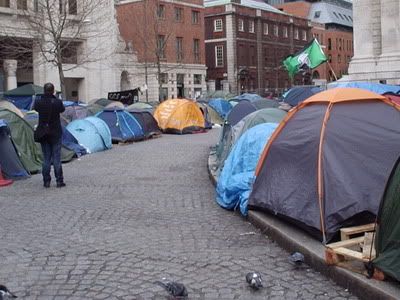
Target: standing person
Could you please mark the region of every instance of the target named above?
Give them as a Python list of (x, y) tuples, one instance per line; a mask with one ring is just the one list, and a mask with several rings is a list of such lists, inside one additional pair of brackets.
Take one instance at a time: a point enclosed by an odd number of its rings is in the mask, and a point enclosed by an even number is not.
[(45, 189), (50, 187), (51, 177), (50, 173), (51, 169), (51, 164), (53, 164), (57, 185), (60, 188), (66, 186), (64, 182), (61, 160), (62, 130), (60, 119), (60, 113), (64, 112), (65, 108), (62, 101), (58, 99), (54, 96), (55, 89), (53, 83), (46, 83), (44, 86), (44, 95), (34, 103), (34, 110), (39, 113), (39, 122), (35, 134), (38, 138), (41, 145), (44, 158), (42, 168), (42, 172), (44, 185)]

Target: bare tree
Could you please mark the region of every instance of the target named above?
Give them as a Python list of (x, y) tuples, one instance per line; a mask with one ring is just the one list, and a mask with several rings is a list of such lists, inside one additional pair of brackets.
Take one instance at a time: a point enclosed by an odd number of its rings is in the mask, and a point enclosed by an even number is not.
[[(30, 60), (24, 59), (29, 52), (32, 57), (32, 52), (36, 51), (40, 53), (40, 60), (34, 63), (49, 63), (56, 67), (58, 71), (61, 87), (61, 91), (64, 96), (66, 95), (65, 71), (69, 70), (100, 59), (109, 55), (102, 49), (100, 44), (93, 46), (89, 50), (84, 45), (88, 39), (107, 35), (109, 28), (105, 28), (101, 26), (101, 20), (104, 20), (108, 1), (96, 0), (37, 0), (30, 3), (18, 11), (18, 19), (2, 29), (0, 29), (0, 35), (3, 42), (0, 51), (7, 54), (11, 57), (27, 62), (33, 63), (31, 58)], [(14, 35), (18, 32), (18, 36)]]

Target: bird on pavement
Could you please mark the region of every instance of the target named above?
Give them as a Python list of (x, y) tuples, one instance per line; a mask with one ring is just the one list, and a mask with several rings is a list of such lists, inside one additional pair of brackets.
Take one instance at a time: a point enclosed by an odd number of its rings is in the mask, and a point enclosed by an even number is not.
[(263, 287), (262, 282), (261, 274), (257, 272), (251, 272), (247, 274), (246, 275), (246, 280), (250, 287), (251, 287), (256, 290), (261, 289), (259, 288)]
[(304, 258), (305, 259), (303, 254), (299, 252), (295, 252), (291, 254), (289, 258), (290, 262), (294, 264), (296, 268), (298, 268), (302, 266), (304, 262)]
[(185, 299), (188, 295), (188, 293), (186, 287), (181, 283), (166, 280), (164, 277), (162, 281), (155, 281), (154, 284), (156, 284), (164, 288), (173, 298), (174, 299)]
[(6, 286), (2, 285), (0, 285), (0, 300), (5, 300), (15, 298), (17, 298), (17, 296), (10, 292)]

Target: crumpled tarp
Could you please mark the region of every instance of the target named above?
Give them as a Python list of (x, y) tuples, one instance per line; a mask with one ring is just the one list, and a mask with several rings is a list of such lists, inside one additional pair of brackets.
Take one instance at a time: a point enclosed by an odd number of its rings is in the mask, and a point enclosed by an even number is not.
[(248, 200), (253, 182), (255, 177), (254, 173), (260, 156), (264, 148), (275, 129), (279, 125), (275, 123), (264, 123), (251, 128), (242, 135), (234, 146), (225, 162), (223, 169), (218, 179), (216, 191), (217, 192), (216, 199), (217, 203), (222, 207), (228, 209), (236, 209), (239, 207), (242, 214), (247, 216), (247, 208)]

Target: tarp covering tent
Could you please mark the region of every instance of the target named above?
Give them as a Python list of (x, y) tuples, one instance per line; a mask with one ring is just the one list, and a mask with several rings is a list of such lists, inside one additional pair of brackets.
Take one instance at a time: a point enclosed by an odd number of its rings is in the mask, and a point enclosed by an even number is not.
[(376, 257), (373, 261), (374, 266), (390, 277), (400, 281), (400, 198), (400, 156), (391, 173), (384, 192), (378, 214), (377, 221), (377, 226), (375, 242)]
[(36, 173), (41, 171), (42, 163), (42, 154), (40, 145), (34, 142), (33, 134), (33, 130), (29, 124), (23, 119), (14, 113), (8, 110), (0, 109), (0, 119), (4, 119), (7, 123), (10, 129), (11, 133), (12, 139), (18, 151), (19, 156), (22, 163), (27, 171), (31, 173)]
[[(102, 127), (99, 126), (99, 129), (91, 122), (86, 119), (78, 119), (68, 124), (66, 128), (75, 138), (79, 143), (87, 149), (88, 153), (92, 153), (106, 150), (111, 148), (111, 134), (108, 129), (108, 136), (105, 128), (108, 128), (106, 124)], [(98, 122), (104, 122), (100, 118)], [(91, 118), (96, 118), (94, 117), (88, 117)]]
[(212, 108), (218, 113), (221, 118), (225, 119), (226, 117), (229, 113), (232, 108), (232, 106), (227, 100), (220, 98), (215, 98), (217, 99), (212, 99), (208, 102), (208, 106)]
[(260, 156), (267, 142), (274, 131), (279, 124), (273, 123), (263, 123), (255, 126), (247, 131), (242, 135), (234, 146), (224, 164), (222, 171), (219, 175), (216, 190), (217, 193), (216, 200), (219, 205), (227, 209), (235, 209), (239, 207), (242, 214), (247, 216), (247, 204), (254, 178), (255, 169)]
[(43, 87), (32, 84), (27, 84), (17, 88), (4, 92), (3, 97), (8, 100), (12, 102), (17, 108), (25, 110), (30, 110), (32, 107), (33, 100), (35, 95), (39, 95), (44, 93), (43, 88)]
[(364, 224), (373, 221), (378, 211), (379, 202), (391, 169), (399, 154), (400, 144), (400, 109), (382, 96), (365, 90), (349, 88), (338, 88), (319, 93), (304, 101), (289, 112), (269, 141), (259, 161), (256, 172), (256, 178), (249, 201), (249, 207), (270, 212), (289, 220), (326, 242), (333, 238), (341, 227)]
[(88, 110), (86, 107), (78, 105), (71, 105), (73, 106), (69, 106), (65, 107), (65, 111), (61, 114), (63, 118), (64, 118), (70, 122), (77, 119), (83, 119), (87, 117), (88, 115)]
[(90, 104), (95, 104), (99, 105), (103, 107), (107, 106), (109, 104), (114, 102), (115, 101), (104, 98), (99, 98), (101, 99), (96, 99), (91, 101)]
[(104, 107), (100, 105), (93, 103), (94, 104), (90, 104), (86, 106), (87, 111), (87, 115), (89, 116), (93, 116), (96, 115), (96, 114), (104, 109)]
[(319, 87), (315, 86), (295, 86), (297, 87), (293, 87), (287, 92), (286, 92), (283, 98), (283, 102), (287, 103), (292, 106), (296, 106), (299, 103), (305, 100), (313, 95), (323, 91), (323, 89)]
[(391, 92), (397, 94), (400, 92), (400, 86), (396, 85), (390, 85), (377, 83), (369, 82), (356, 81), (348, 82), (335, 81), (328, 84), (328, 89), (335, 88), (346, 88), (344, 87), (353, 88), (357, 88), (366, 90), (382, 95), (386, 93)]
[(19, 116), (19, 117), (24, 118), (24, 114), (11, 102), (3, 100), (4, 101), (0, 101), (0, 109), (6, 109), (13, 112)]
[(121, 108), (123, 109), (125, 107), (123, 103), (118, 101), (112, 101), (112, 102), (106, 105), (105, 108)]
[(0, 119), (0, 161), (1, 171), (7, 179), (22, 179), (30, 177), (19, 158), (17, 150), (12, 140), (11, 133), (9, 128), (7, 124), (4, 120)]
[(101, 119), (106, 123), (110, 130), (113, 143), (114, 142), (123, 142), (140, 140), (145, 137), (144, 132), (140, 124), (133, 115), (123, 109), (117, 108), (113, 109), (109, 109), (105, 108), (102, 112), (100, 112), (95, 116)]
[(391, 93), (385, 93), (384, 96), (394, 103), (398, 105), (400, 105), (400, 95)]
[(198, 107), (195, 102), (185, 99), (170, 99), (162, 102), (156, 109), (153, 115), (157, 121), (159, 128), (163, 131), (169, 133), (176, 133), (181, 134), (197, 132), (205, 129), (204, 128), (205, 121), (200, 109)]
[(131, 110), (127, 110), (128, 112), (134, 116), (134, 117), (139, 123), (140, 124), (144, 134), (146, 138), (152, 137), (152, 136), (161, 134), (161, 131), (158, 126), (157, 122), (149, 111), (143, 110), (133, 109), (129, 109)]

